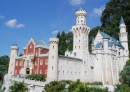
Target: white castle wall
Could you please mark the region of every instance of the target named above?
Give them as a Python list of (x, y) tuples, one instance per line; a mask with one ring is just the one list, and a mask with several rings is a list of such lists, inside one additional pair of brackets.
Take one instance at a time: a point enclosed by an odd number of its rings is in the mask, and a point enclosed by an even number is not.
[(81, 79), (81, 73), (82, 69), (81, 71), (82, 67), (82, 60), (71, 59), (69, 58), (59, 57), (58, 66), (58, 80), (74, 80)]

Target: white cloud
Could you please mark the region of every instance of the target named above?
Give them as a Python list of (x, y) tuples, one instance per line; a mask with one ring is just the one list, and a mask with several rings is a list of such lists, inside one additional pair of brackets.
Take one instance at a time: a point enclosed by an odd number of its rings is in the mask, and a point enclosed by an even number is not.
[(105, 6), (101, 6), (100, 8), (94, 8), (93, 13), (94, 14), (95, 14), (100, 16), (105, 8)]
[(80, 5), (80, 4), (84, 4), (85, 2), (85, 0), (70, 0), (70, 4), (73, 6)]
[(0, 15), (0, 19), (4, 19), (5, 17)]
[(58, 30), (56, 30), (52, 32), (52, 34), (56, 34), (60, 31)]
[(11, 28), (21, 28), (26, 26), (23, 24), (17, 24), (17, 20), (15, 19), (11, 19), (13, 20), (10, 20), (6, 22), (5, 21), (5, 25)]

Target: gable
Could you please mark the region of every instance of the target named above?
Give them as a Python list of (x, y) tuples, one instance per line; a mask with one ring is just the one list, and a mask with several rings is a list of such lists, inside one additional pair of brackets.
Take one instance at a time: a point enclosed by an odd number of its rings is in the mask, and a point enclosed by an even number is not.
[(102, 42), (103, 42), (102, 38), (103, 38), (100, 32), (99, 30), (95, 38), (94, 43), (95, 44)]

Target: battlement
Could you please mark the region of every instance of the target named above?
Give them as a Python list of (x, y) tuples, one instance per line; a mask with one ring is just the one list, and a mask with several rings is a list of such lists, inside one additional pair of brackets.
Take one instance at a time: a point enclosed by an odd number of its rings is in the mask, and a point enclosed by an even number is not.
[(18, 50), (20, 48), (16, 45), (18, 44), (12, 44), (11, 49), (12, 50)]
[(75, 15), (78, 16), (85, 16), (85, 18), (87, 14), (86, 10), (85, 10), (81, 8), (80, 9), (76, 11)]
[(59, 41), (59, 39), (57, 38), (50, 38), (49, 41), (51, 43), (58, 43)]

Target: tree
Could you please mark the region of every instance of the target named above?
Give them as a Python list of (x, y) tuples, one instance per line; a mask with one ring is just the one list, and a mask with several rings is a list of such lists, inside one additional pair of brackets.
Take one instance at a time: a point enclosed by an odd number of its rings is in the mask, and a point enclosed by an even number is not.
[(56, 37), (59, 38), (59, 45), (58, 52), (60, 55), (64, 55), (64, 54), (67, 49), (71, 51), (72, 49), (73, 51), (73, 36), (72, 32), (65, 33), (64, 30), (60, 35), (60, 33), (59, 31)]
[(28, 90), (27, 85), (24, 84), (24, 82), (14, 82), (13, 85), (12, 84), (9, 88), (10, 92), (26, 92)]
[(7, 72), (5, 66), (4, 65), (0, 65), (0, 80), (3, 80), (3, 77), (6, 73)]
[(6, 74), (8, 70), (9, 58), (6, 54), (5, 56), (1, 56), (0, 59), (0, 81), (4, 82), (3, 81), (3, 78), (5, 74)]
[[(45, 92), (60, 92), (65, 89), (65, 82), (58, 81), (60, 82), (56, 81), (53, 81), (48, 84), (46, 84), (44, 88)], [(43, 92), (44, 92), (44, 91), (43, 90)]]
[(127, 60), (126, 64), (121, 72), (120, 71), (119, 77), (119, 81), (123, 84), (128, 84), (126, 85), (130, 86), (130, 59), (128, 60)]
[(6, 69), (7, 70), (8, 70), (9, 60), (10, 58), (6, 55), (2, 56), (0, 58), (0, 65), (4, 65)]
[(116, 87), (115, 92), (130, 92), (130, 87), (126, 84), (122, 84), (120, 85), (116, 85)]
[(86, 92), (87, 90), (87, 85), (83, 84), (85, 83), (80, 82), (79, 78), (78, 80), (71, 83), (68, 88), (69, 92)]

